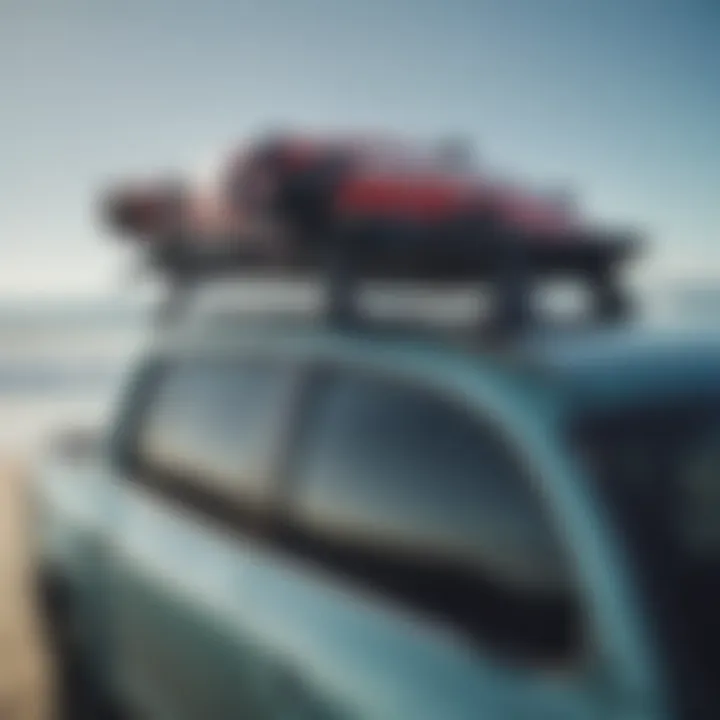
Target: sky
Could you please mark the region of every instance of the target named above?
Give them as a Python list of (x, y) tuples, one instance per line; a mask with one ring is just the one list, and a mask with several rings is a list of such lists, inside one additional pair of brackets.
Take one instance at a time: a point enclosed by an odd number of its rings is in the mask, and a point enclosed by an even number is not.
[(458, 134), (476, 145), (479, 161), (522, 179), (572, 188), (591, 217), (639, 228), (647, 234), (653, 256), (646, 271), (720, 276), (720, 0), (255, 0), (0, 0), (0, 298), (101, 294), (123, 289), (131, 258), (98, 226), (94, 205), (98, 192), (113, 178), (168, 170), (195, 171), (205, 168), (222, 150), (268, 128), (391, 130), (429, 139)]

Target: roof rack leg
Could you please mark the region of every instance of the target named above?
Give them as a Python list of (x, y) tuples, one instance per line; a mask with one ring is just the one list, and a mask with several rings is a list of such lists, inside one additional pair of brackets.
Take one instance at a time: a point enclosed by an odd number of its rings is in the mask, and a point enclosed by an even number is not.
[(169, 294), (160, 302), (155, 319), (157, 326), (161, 328), (170, 325), (177, 319), (182, 316), (196, 283), (190, 278), (181, 275), (170, 280), (171, 284)]
[(621, 286), (609, 263), (593, 274), (590, 281), (594, 287), (595, 307), (595, 314), (599, 321), (611, 323), (619, 322), (628, 318), (632, 310), (630, 299)]
[(326, 280), (326, 319), (331, 326), (346, 327), (357, 323), (358, 319), (357, 304), (357, 297), (359, 281), (358, 273), (359, 269), (353, 249), (353, 239), (349, 233), (342, 233), (334, 238), (333, 242), (328, 244), (328, 266)]
[(497, 271), (493, 280), (496, 306), (490, 319), (490, 334), (504, 337), (514, 335), (521, 331), (532, 322), (532, 303), (533, 285), (532, 270), (527, 253), (523, 252), (522, 243), (507, 235), (499, 239), (494, 255)]

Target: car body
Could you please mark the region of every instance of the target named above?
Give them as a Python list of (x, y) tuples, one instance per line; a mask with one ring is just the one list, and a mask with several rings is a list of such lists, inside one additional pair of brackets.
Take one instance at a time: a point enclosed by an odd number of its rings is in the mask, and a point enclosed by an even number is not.
[(84, 659), (85, 678), (136, 717), (158, 720), (245, 718), (328, 720), (464, 720), (472, 718), (659, 718), (715, 716), (708, 697), (689, 690), (693, 670), (681, 665), (645, 578), (644, 557), (615, 501), (574, 439), (582, 420), (686, 398), (711, 397), (720, 384), (720, 344), (705, 338), (647, 337), (635, 328), (583, 336), (531, 338), (500, 350), (417, 332), (326, 328), (321, 324), (255, 320), (220, 311), (178, 323), (160, 334), (123, 385), (115, 424), (94, 452), (82, 459), (47, 455), (34, 476), (36, 545), (51, 621), (70, 628), (72, 653)]

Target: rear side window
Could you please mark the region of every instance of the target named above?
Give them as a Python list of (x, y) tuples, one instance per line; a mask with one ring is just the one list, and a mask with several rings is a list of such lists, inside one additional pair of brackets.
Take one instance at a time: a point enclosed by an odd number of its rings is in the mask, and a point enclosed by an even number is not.
[(465, 409), (434, 394), (363, 375), (337, 375), (322, 383), (308, 419), (294, 469), (293, 502), (298, 542), (337, 567), (484, 638), (507, 646), (551, 652), (565, 650), (570, 640), (567, 573), (552, 527), (520, 466), (492, 430)]
[(209, 489), (250, 501), (263, 499), (267, 495), (270, 471), (290, 385), (290, 373), (282, 366), (258, 362), (226, 361), (188, 361), (171, 368), (161, 377), (141, 425), (137, 446), (140, 464), (145, 471), (164, 478), (191, 480)]

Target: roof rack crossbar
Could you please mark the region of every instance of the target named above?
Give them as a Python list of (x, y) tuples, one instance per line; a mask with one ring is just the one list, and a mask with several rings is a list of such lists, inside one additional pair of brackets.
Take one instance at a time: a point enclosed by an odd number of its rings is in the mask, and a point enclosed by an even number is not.
[(484, 232), (476, 227), (464, 232), (439, 237), (423, 228), (411, 235), (407, 228), (370, 229), (364, 226), (339, 230), (309, 244), (304, 244), (281, 262), (268, 263), (255, 249), (251, 252), (240, 243), (227, 243), (204, 247), (181, 237), (153, 245), (151, 265), (171, 282), (171, 293), (162, 311), (162, 318), (169, 320), (178, 314), (192, 288), (207, 280), (270, 269), (279, 277), (290, 278), (316, 273), (325, 284), (325, 319), (332, 325), (346, 327), (361, 321), (357, 300), (362, 280), (418, 280), (443, 283), (468, 281), (489, 286), (494, 298), (494, 311), (485, 329), (501, 335), (516, 334), (535, 322), (534, 293), (538, 281), (545, 278), (575, 277), (588, 283), (594, 298), (594, 318), (603, 322), (615, 322), (624, 319), (629, 311), (629, 304), (621, 291), (617, 276), (617, 267), (632, 255), (634, 248), (633, 239), (625, 236), (590, 238), (578, 243), (571, 240), (539, 242), (508, 233)]

